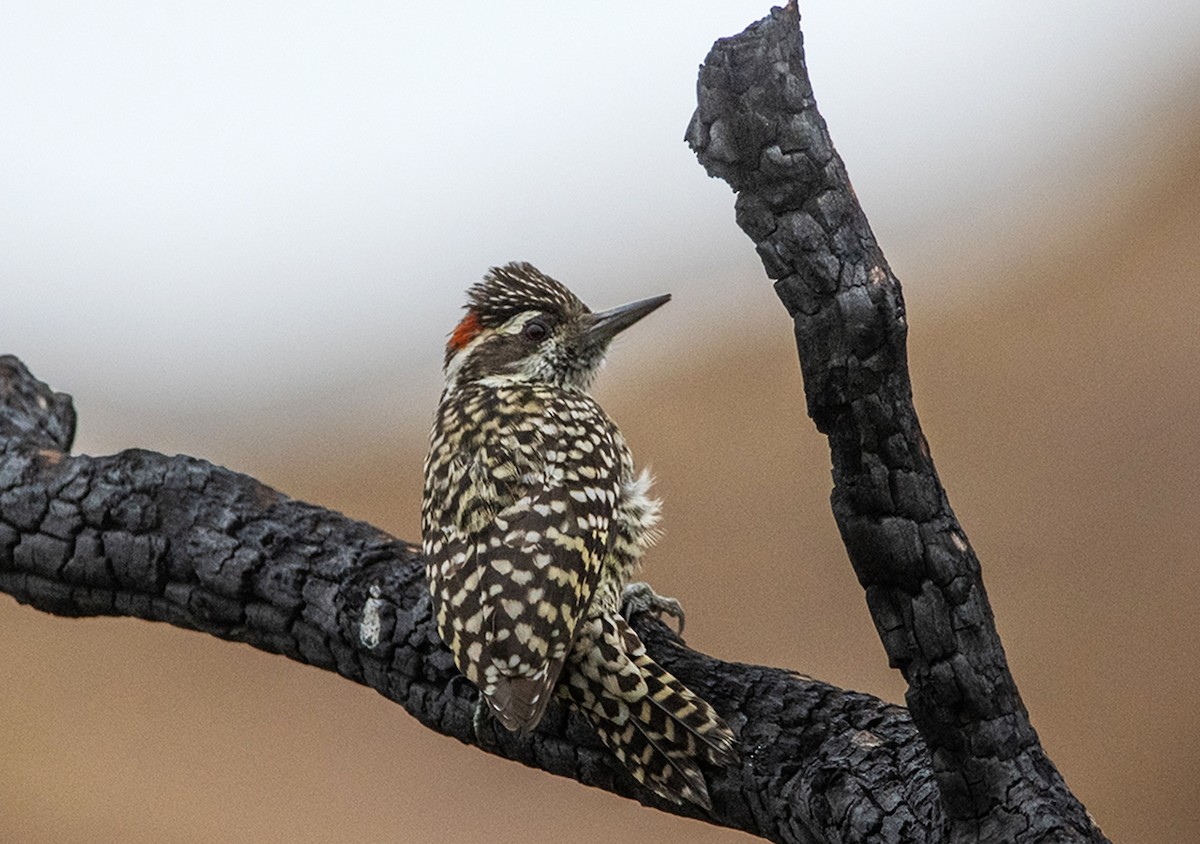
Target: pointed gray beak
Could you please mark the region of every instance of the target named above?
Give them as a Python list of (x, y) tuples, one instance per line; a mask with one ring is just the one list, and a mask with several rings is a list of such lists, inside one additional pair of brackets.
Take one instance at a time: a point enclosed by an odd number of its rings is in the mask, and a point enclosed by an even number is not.
[(604, 346), (617, 334), (640, 320), (670, 300), (671, 294), (664, 294), (624, 305), (592, 315), (592, 323), (585, 333), (589, 342), (598, 346)]

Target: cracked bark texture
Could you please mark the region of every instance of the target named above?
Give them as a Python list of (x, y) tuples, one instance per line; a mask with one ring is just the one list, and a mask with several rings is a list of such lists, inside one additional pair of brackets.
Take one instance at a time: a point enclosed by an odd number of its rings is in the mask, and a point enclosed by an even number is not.
[(793, 1), (737, 36), (717, 42), (701, 68), (696, 109), (686, 139), (709, 174), (724, 180), (736, 191), (736, 219), (755, 247), (793, 321), (810, 417), (829, 440), (833, 470), (832, 510), (891, 665), (901, 670), (909, 685), (906, 697), (911, 715), (928, 747), (951, 841), (1105, 841), (1040, 745), (1007, 664), (975, 556), (940, 483), (914, 409), (906, 353), (907, 325), (901, 289), (874, 237), (816, 106), (805, 64), (798, 9)]
[(690, 650), (659, 621), (641, 615), (633, 622), (656, 659), (716, 706), (739, 734), (740, 767), (707, 771), (714, 812), (663, 804), (631, 780), (580, 719), (555, 704), (533, 736), (476, 735), (471, 725), (476, 693), (455, 671), (435, 632), (418, 549), (364, 523), (293, 500), (251, 478), (194, 458), (135, 450), (99, 457), (69, 454), (76, 416), (69, 397), (49, 390), (14, 357), (0, 357), (0, 590), (43, 611), (65, 616), (114, 615), (169, 622), (327, 669), (381, 692), (431, 729), (504, 757), (675, 812), (782, 842), (1103, 840), (1041, 750), (1004, 661), (974, 556), (946, 501), (912, 410), (904, 350), (905, 326), (900, 290), (873, 239), (815, 107), (804, 67), (797, 12), (791, 6), (714, 47), (700, 73), (700, 106), (687, 135), (704, 165), (738, 191), (737, 221), (751, 235), (794, 320), (810, 413), (831, 441), (835, 477), (834, 512), (890, 659), (909, 678), (911, 711), (780, 669), (723, 662)]
[(476, 690), (458, 675), (430, 617), (430, 602), (418, 549), (362, 522), (291, 499), (249, 477), (195, 458), (132, 450), (109, 456), (69, 455), (75, 417), (70, 398), (40, 383), (17, 358), (0, 356), (0, 590), (38, 609), (64, 616), (130, 616), (189, 628), (315, 665), (376, 689), (431, 729), (505, 757), (658, 807), (781, 842), (874, 841), (938, 841), (942, 818), (924, 745), (904, 708), (778, 669), (723, 662), (690, 650), (663, 623), (642, 614), (633, 623), (656, 659), (716, 706), (739, 733), (742, 765), (734, 770), (707, 770), (714, 813), (663, 803), (635, 783), (596, 738), (585, 721), (554, 703), (536, 733), (524, 738), (501, 730), (477, 738), (472, 725)]

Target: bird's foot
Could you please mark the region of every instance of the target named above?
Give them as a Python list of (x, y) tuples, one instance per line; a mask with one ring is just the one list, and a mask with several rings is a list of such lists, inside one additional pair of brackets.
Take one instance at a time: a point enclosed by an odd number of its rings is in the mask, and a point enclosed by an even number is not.
[(482, 749), (496, 748), (497, 740), (494, 721), (490, 714), (489, 708), (482, 694), (477, 697), (472, 722), (474, 735), (477, 745)]
[(639, 612), (651, 612), (659, 617), (670, 616), (677, 619), (679, 634), (683, 633), (685, 622), (685, 614), (681, 603), (673, 598), (658, 595), (647, 582), (635, 582), (627, 585), (623, 591), (621, 612), (627, 620)]

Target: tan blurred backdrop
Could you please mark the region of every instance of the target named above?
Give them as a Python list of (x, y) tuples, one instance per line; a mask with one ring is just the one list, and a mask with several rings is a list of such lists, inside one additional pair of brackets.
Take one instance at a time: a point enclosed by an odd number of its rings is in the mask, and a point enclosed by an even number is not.
[[(943, 481), (978, 555), (1014, 674), (1043, 742), (1074, 790), (1114, 841), (1189, 841), (1200, 839), (1200, 668), (1191, 643), (1200, 631), (1200, 491), (1200, 296), (1200, 118), (1188, 84), (1140, 112), (1116, 153), (1102, 145), (1057, 170), (1052, 191), (1012, 194), (917, 232), (876, 229), (907, 291), (915, 401)], [(0, 842), (57, 842), (595, 841), (603, 828), (630, 840), (733, 842), (746, 836), (675, 818), (500, 760), (432, 734), (377, 694), (321, 671), (197, 634), (128, 619), (70, 620), (47, 616), (0, 597)], [(655, 475), (665, 504), (665, 538), (648, 559), (647, 580), (686, 604), (689, 644), (721, 658), (783, 666), (900, 703), (904, 684), (886, 662), (830, 515), (828, 453), (807, 419), (789, 323), (763, 277), (751, 270), (695, 284), (666, 277), (661, 288), (705, 316), (686, 333), (670, 330), (670, 310), (655, 315), (616, 347), (597, 392)], [(114, 441), (177, 448), (253, 474), (286, 493), (361, 517), (407, 539), (417, 538), (420, 464), (437, 387), (398, 393), (392, 371), (359, 373), (351, 385), (282, 398), (266, 411), (185, 425), (133, 417), (121, 431), (89, 429), (89, 406), (79, 406), (83, 448)], [(399, 366), (436, 367), (437, 352)]]
[[(1074, 789), (1114, 840), (1195, 841), (1200, 790), (1200, 674), (1193, 648), (1198, 622), (1200, 346), (1200, 255), (1200, 145), (1158, 141), (1159, 160), (1106, 183), (1117, 191), (991, 265), (961, 264), (953, 272), (989, 274), (983, 296), (950, 305), (910, 296), (910, 349), (918, 410), (951, 499), (979, 554), (1010, 662), (1042, 740)], [(0, 689), (5, 751), (0, 760), (0, 839), (26, 842), (115, 841), (592, 841), (601, 825), (617, 825), (631, 840), (734, 841), (737, 834), (661, 815), (599, 792), (502, 762), (429, 733), (385, 699), (330, 674), (200, 635), (133, 620), (59, 620), (3, 600), (0, 613), (6, 679)], [(599, 390), (642, 459), (652, 465), (666, 503), (666, 536), (648, 562), (648, 578), (689, 608), (689, 643), (723, 658), (781, 665), (900, 702), (902, 682), (888, 670), (828, 511), (828, 459), (804, 414), (801, 385), (784, 313), (771, 304), (768, 284), (755, 279), (748, 312), (690, 346), (665, 349), (646, 338), (619, 347)], [(274, 449), (274, 419), (256, 417), (227, 449), (243, 468), (286, 491), (415, 538), (423, 431), (374, 422), (372, 435), (345, 437), (334, 426)], [(649, 350), (662, 357), (651, 367), (626, 365)]]

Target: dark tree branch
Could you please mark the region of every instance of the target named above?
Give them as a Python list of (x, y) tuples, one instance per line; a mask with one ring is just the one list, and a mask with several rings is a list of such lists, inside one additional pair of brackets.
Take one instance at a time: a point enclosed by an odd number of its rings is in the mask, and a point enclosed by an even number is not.
[[(905, 709), (781, 670), (722, 662), (687, 649), (663, 624), (641, 616), (634, 623), (655, 658), (713, 704), (739, 732), (742, 763), (738, 769), (708, 771), (714, 810), (708, 821), (783, 842), (998, 840), (1101, 840), (1039, 746), (1005, 663), (974, 557), (938, 482), (910, 402), (901, 291), (876, 245), (812, 101), (794, 6), (716, 44), (701, 72), (700, 107), (687, 135), (707, 168), (738, 190), (737, 219), (754, 240), (795, 323), (810, 412), (831, 443), (835, 476), (834, 511), (889, 656), (911, 682), (909, 699), (920, 733)], [(107, 457), (70, 456), (75, 416), (69, 397), (51, 392), (14, 357), (0, 358), (0, 590), (44, 611), (66, 616), (121, 615), (165, 622), (247, 644), (333, 671), (379, 691), (432, 729), (473, 745), (474, 688), (459, 680), (432, 624), (418, 549), (368, 525), (286, 497), (253, 479), (193, 458), (131, 450)], [(664, 804), (634, 783), (578, 717), (555, 705), (533, 736), (486, 736), (484, 750), (677, 813), (702, 818), (696, 808)]]
[[(456, 671), (431, 622), (422, 561), (416, 548), (364, 523), (294, 500), (248, 477), (197, 459), (133, 450), (106, 457), (69, 456), (75, 421), (70, 399), (36, 380), (16, 357), (0, 357), (0, 590), (39, 609), (64, 616), (131, 616), (198, 630), (330, 670), (378, 690), (433, 730), (476, 745), (472, 722), (476, 692)], [(904, 709), (781, 670), (723, 662), (687, 649), (663, 624), (642, 615), (634, 624), (658, 660), (715, 706), (740, 733), (741, 769), (709, 772), (714, 811), (709, 821), (784, 842), (858, 841), (866, 833), (886, 842), (936, 840), (941, 818), (925, 748)], [(482, 749), (679, 814), (704, 818), (695, 808), (664, 804), (632, 781), (583, 720), (554, 705), (537, 731), (525, 739), (502, 730)]]
[(737, 192), (736, 221), (752, 240), (793, 321), (810, 417), (829, 439), (833, 466), (832, 510), (890, 661), (907, 678), (909, 710), (928, 746), (952, 840), (989, 841), (1104, 840), (1041, 747), (1007, 665), (975, 555), (949, 505), (916, 417), (906, 359), (907, 324), (900, 286), (878, 246), (817, 108), (806, 68), (795, 0), (738, 36), (717, 42), (701, 69), (697, 108), (686, 138), (709, 173), (725, 180)]

